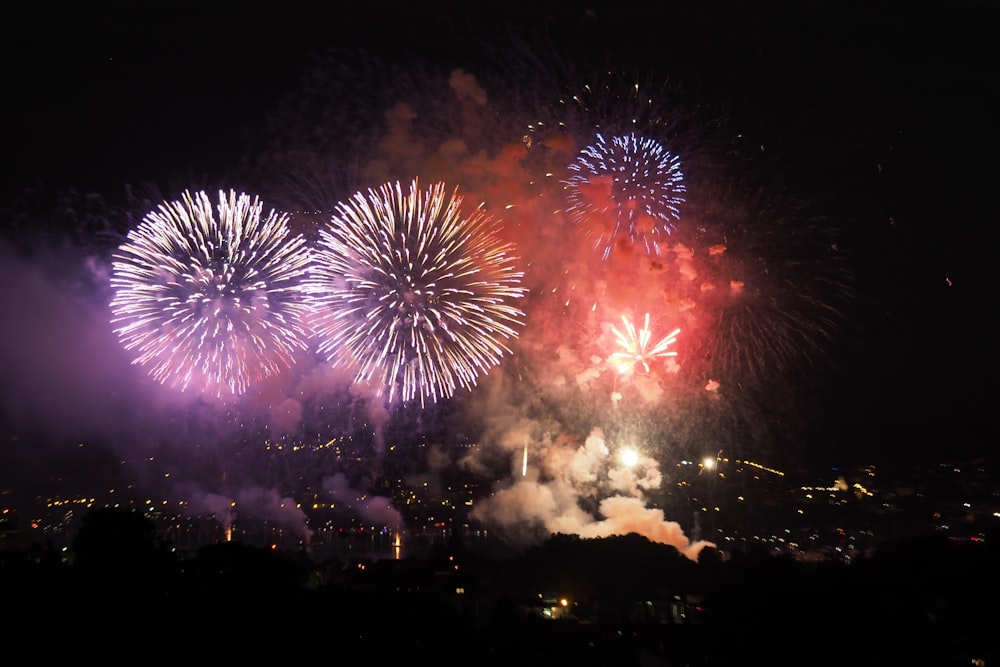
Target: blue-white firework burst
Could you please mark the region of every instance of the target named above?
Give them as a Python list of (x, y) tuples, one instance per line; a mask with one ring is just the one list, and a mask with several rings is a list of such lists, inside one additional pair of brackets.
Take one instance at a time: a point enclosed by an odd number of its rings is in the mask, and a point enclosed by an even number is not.
[(662, 242), (671, 234), (680, 218), (680, 208), (684, 201), (685, 185), (679, 157), (654, 140), (633, 133), (607, 138), (598, 132), (594, 143), (583, 148), (569, 168), (574, 174), (562, 182), (567, 186), (568, 212), (574, 221), (591, 236), (606, 260), (618, 246), (642, 247), (647, 254), (660, 255)]

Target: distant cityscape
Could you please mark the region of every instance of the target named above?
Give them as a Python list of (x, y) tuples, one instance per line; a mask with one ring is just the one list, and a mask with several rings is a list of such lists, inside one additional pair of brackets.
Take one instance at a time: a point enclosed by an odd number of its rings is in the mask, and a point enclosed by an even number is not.
[[(108, 645), (147, 635), (151, 627), (202, 629), (227, 640), (208, 643), (208, 654), (230, 662), (239, 657), (310, 661), (397, 645), (407, 658), (425, 657), (439, 664), (527, 665), (682, 667), (758, 664), (921, 664), (985, 666), (997, 662), (993, 537), (1000, 518), (994, 471), (986, 461), (954, 461), (890, 471), (871, 465), (811, 472), (780, 470), (761, 462), (719, 455), (662, 466), (663, 485), (646, 503), (679, 523), (688, 539), (712, 543), (693, 559), (636, 532), (589, 539), (570, 533), (539, 534), (530, 548), (517, 548), (498, 530), (488, 530), (474, 520), (475, 508), (511, 479), (477, 484), (444, 474), (423, 485), (385, 474), (393, 468), (390, 448), (373, 490), (345, 498), (348, 487), (316, 487), (317, 458), (340, 459), (319, 471), (348, 470), (350, 460), (372, 473), (371, 463), (346, 439), (296, 451), (252, 450), (253, 456), (275, 454), (270, 470), (304, 482), (296, 492), (273, 493), (258, 512), (220, 492), (221, 510), (204, 513), (205, 498), (143, 496), (129, 483), (90, 495), (58, 492), (76, 487), (79, 477), (50, 475), (50, 494), (27, 497), (12, 487), (0, 489), (0, 579), (11, 615), (11, 637), (36, 637), (38, 620), (54, 610), (92, 610), (62, 630), (61, 641), (40, 649), (36, 641), (15, 640), (6, 650), (9, 657), (104, 655)], [(358, 510), (377, 497), (384, 521)], [(105, 613), (95, 602), (129, 612)]]
[[(647, 501), (662, 511), (666, 520), (678, 522), (690, 539), (712, 542), (723, 555), (760, 547), (804, 561), (831, 560), (850, 562), (888, 540), (937, 534), (964, 541), (985, 541), (1000, 525), (1000, 488), (990, 463), (983, 460), (949, 461), (888, 472), (873, 464), (841, 469), (782, 471), (758, 461), (728, 458), (722, 454), (699, 461), (681, 460), (663, 468), (663, 487)], [(79, 480), (52, 479), (48, 493), (25, 498), (12, 488), (0, 488), (0, 548), (17, 548), (36, 542), (67, 549), (82, 517), (94, 508), (117, 506), (137, 508), (154, 521), (164, 541), (176, 550), (193, 550), (204, 545), (233, 541), (308, 554), (316, 558), (367, 559), (400, 558), (419, 553), (455, 535), (461, 535), (469, 548), (500, 552), (509, 547), (502, 536), (470, 519), (472, 509), (491, 494), (494, 484), (446, 478), (433, 485), (414, 486), (399, 475), (378, 477), (379, 488), (336, 499), (300, 474), (301, 487), (281, 492), (277, 509), (302, 518), (298, 525), (273, 513), (257, 516), (236, 502), (212, 512), (196, 509), (204, 505), (182, 497), (141, 497), (132, 483), (87, 494), (68, 490), (79, 487)], [(340, 470), (349, 462), (367, 465), (346, 439), (309, 447), (307, 468), (318, 466), (324, 457), (332, 457)], [(353, 510), (374, 494), (387, 500), (384, 520), (378, 521)], [(295, 453), (269, 452), (286, 457)]]

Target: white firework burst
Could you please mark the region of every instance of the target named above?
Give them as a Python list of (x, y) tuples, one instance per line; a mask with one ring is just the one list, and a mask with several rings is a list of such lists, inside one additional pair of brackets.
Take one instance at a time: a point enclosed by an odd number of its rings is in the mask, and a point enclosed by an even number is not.
[(650, 316), (646, 312), (644, 325), (638, 329), (624, 314), (621, 318), (625, 328), (624, 333), (612, 325), (611, 329), (621, 350), (614, 352), (611, 356), (612, 362), (620, 374), (627, 374), (633, 372), (637, 364), (641, 364), (647, 374), (650, 370), (650, 363), (653, 359), (676, 356), (677, 352), (669, 349), (676, 341), (680, 331), (678, 327), (654, 344), (650, 343), (652, 336), (650, 328)]
[(414, 178), (407, 192), (398, 182), (361, 192), (338, 204), (329, 224), (320, 231), (309, 288), (319, 352), (335, 365), (353, 370), (356, 381), (374, 381), (380, 390), (387, 389), (389, 403), (398, 395), (404, 402), (419, 398), (421, 405), (450, 397), (460, 388), (472, 389), (479, 378), (511, 351), (507, 343), (517, 337), (524, 315), (515, 302), (525, 295), (512, 244), (501, 239), (498, 222), (480, 209), (464, 216), (456, 189), (449, 199), (442, 182), (422, 191)]

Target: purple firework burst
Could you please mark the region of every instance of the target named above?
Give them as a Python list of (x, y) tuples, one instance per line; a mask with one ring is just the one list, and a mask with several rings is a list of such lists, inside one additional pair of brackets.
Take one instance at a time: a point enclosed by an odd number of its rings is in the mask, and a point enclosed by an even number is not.
[(308, 337), (304, 324), (307, 307), (302, 291), (302, 280), (308, 268), (309, 252), (302, 236), (291, 237), (287, 214), (271, 212), (264, 217), (259, 199), (220, 191), (216, 209), (204, 192), (184, 192), (180, 201), (165, 202), (148, 214), (118, 250), (113, 261), (112, 323), (124, 347), (134, 354), (133, 363), (143, 366), (159, 383), (185, 390), (192, 388), (221, 398), (243, 394), (252, 383), (291, 366), (296, 352), (306, 348)]

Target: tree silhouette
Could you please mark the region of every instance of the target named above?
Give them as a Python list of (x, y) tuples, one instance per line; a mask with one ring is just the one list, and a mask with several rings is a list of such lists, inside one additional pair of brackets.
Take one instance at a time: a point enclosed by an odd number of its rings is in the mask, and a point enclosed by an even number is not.
[(121, 507), (94, 508), (82, 518), (80, 527), (72, 542), (74, 567), (81, 594), (123, 594), (132, 599), (145, 598), (155, 600), (168, 593), (173, 571), (174, 558), (166, 544), (159, 539), (156, 524), (140, 511)]

